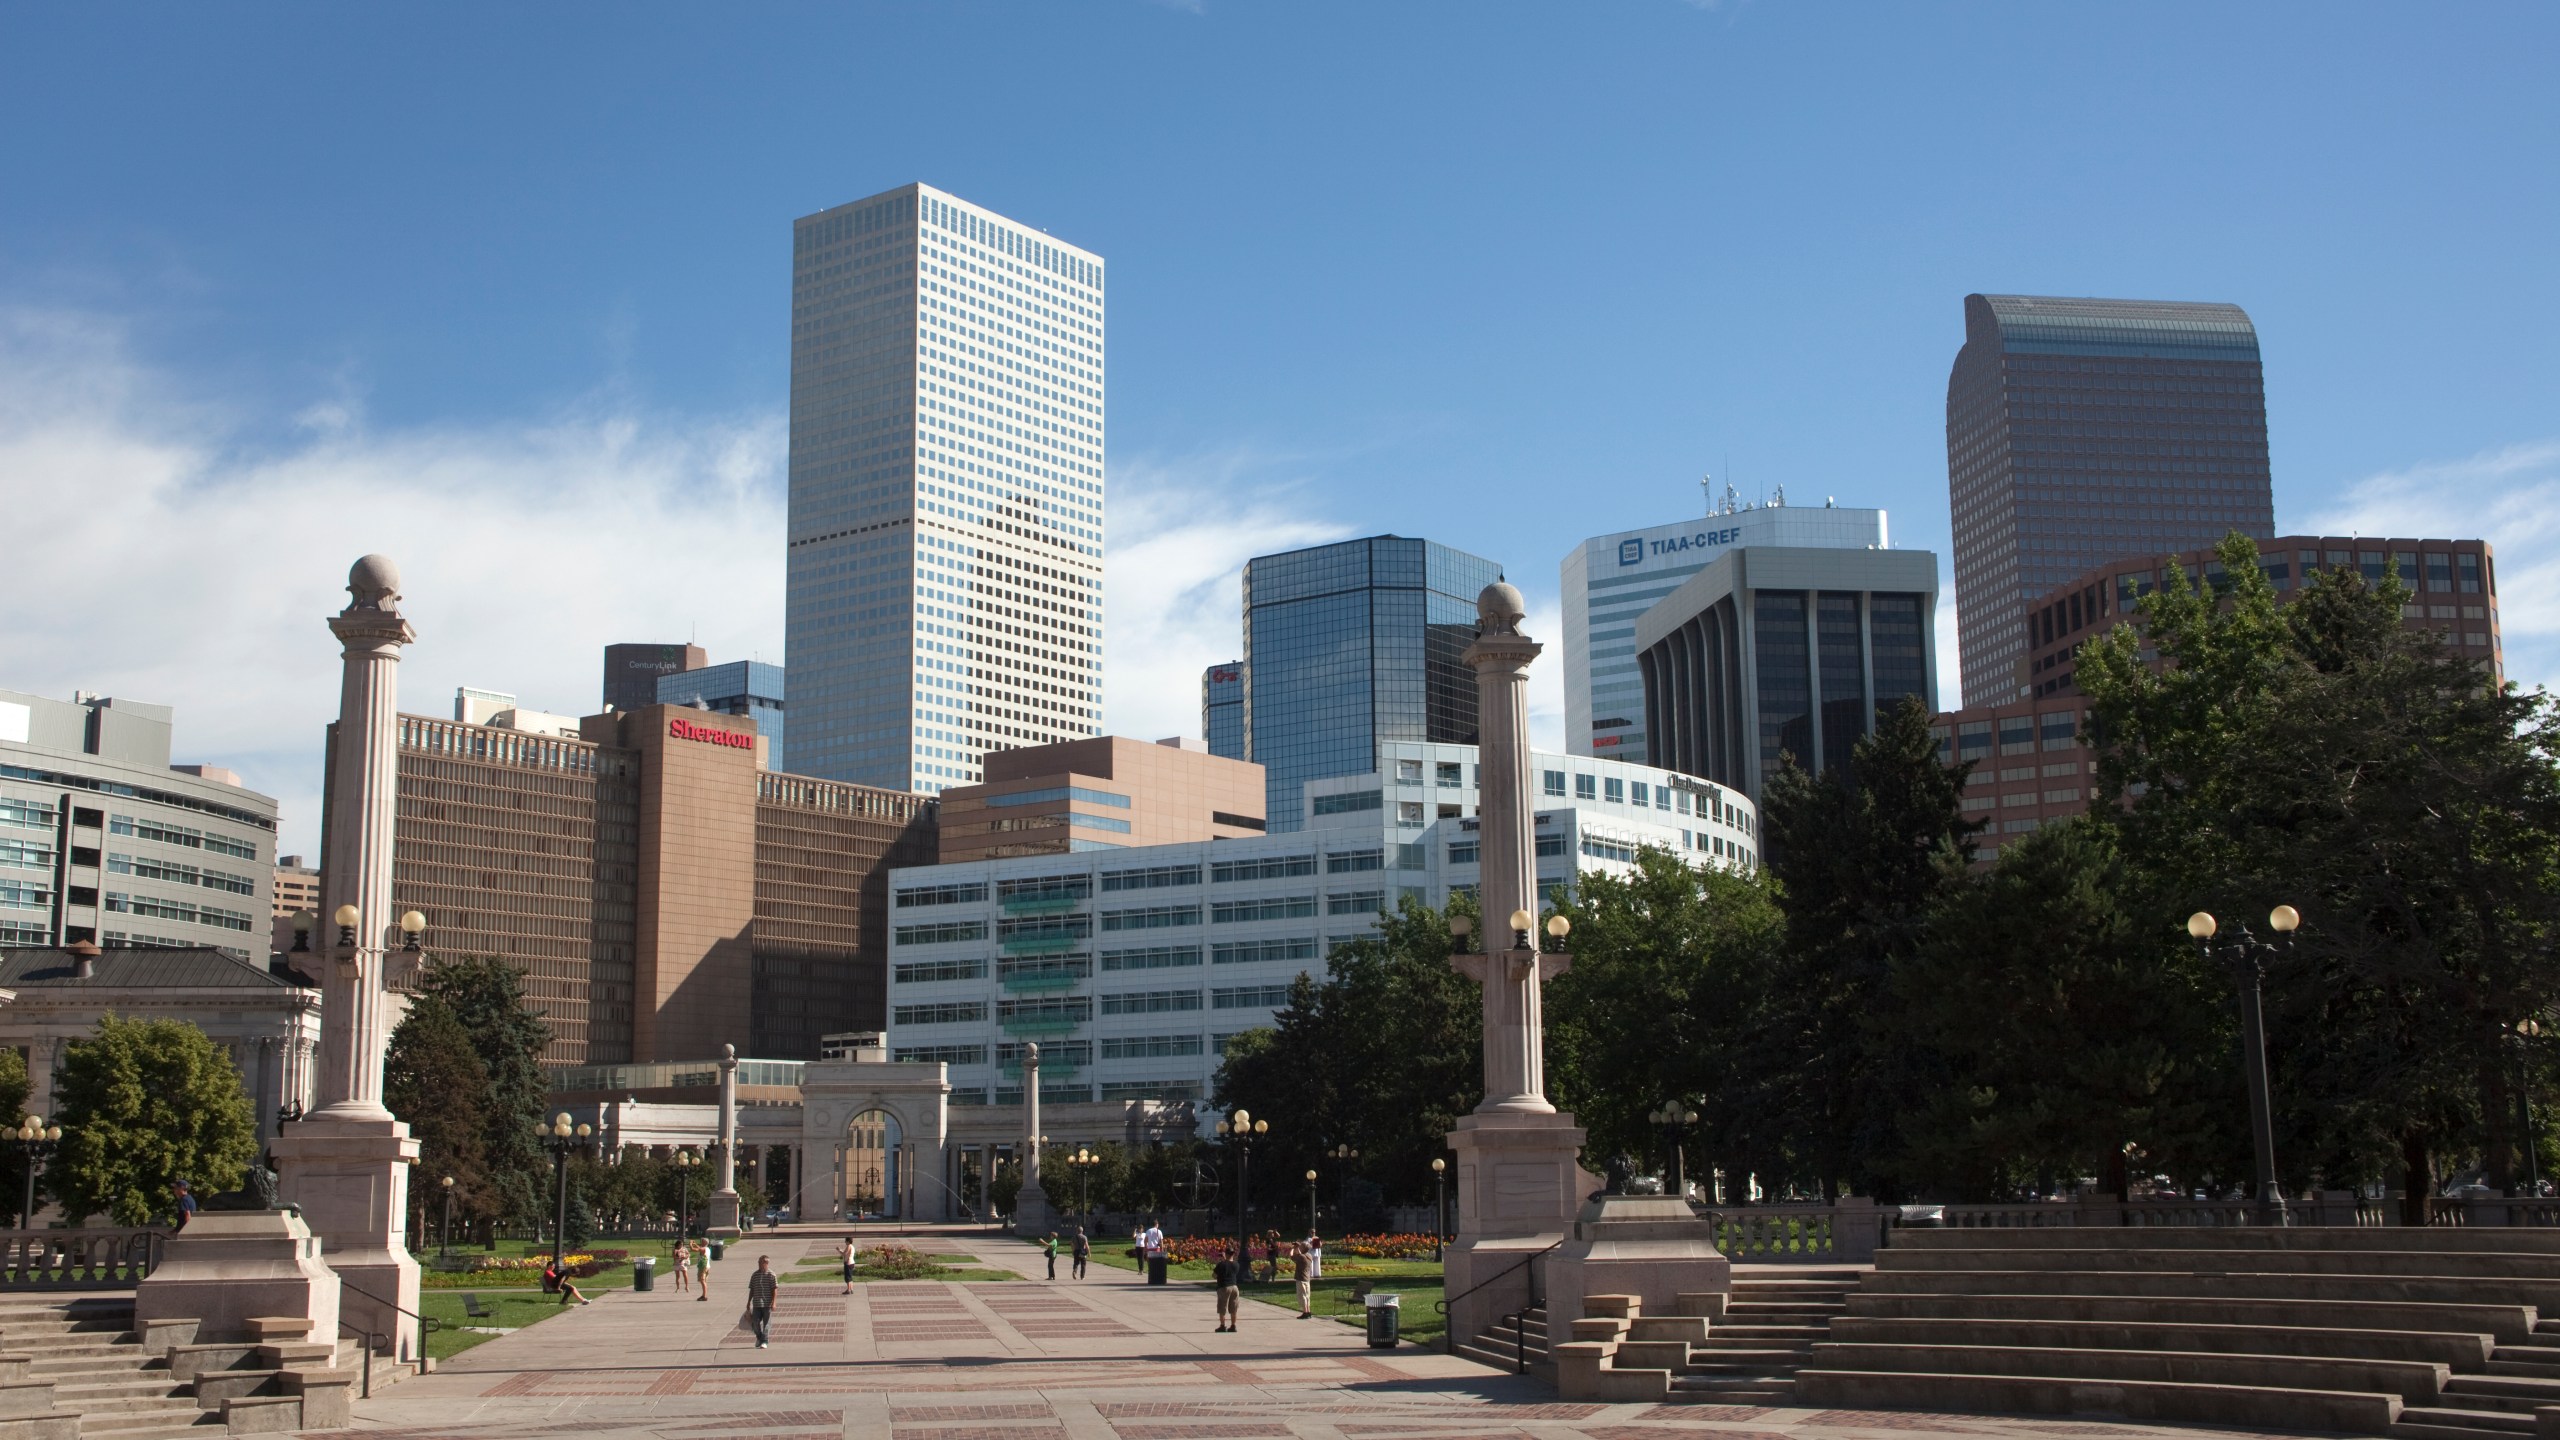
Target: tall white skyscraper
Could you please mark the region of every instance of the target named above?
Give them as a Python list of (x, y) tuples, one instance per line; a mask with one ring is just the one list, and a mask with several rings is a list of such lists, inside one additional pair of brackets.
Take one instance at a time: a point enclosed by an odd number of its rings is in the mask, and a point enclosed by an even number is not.
[(1743, 505), (1728, 487), (1726, 497), (1702, 518), (1591, 538), (1569, 552), (1562, 564), (1564, 677), (1568, 752), (1661, 766), (1651, 754), (1645, 728), (1644, 691), (1634, 638), (1636, 618), (1729, 550), (1745, 546), (1878, 549), (1888, 547), (1886, 511), (1786, 505), (1781, 495), (1776, 504)]
[(786, 640), (793, 770), (825, 778), (930, 792), (977, 781), (985, 752), (1099, 734), (1101, 700), (1104, 455), (1104, 266), (1100, 257), (927, 186), (910, 185), (798, 219), (794, 231)]

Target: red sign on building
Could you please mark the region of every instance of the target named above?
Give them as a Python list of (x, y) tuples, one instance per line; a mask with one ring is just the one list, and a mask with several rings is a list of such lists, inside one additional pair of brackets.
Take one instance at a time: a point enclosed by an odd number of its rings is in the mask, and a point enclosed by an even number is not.
[(752, 734), (704, 726), (680, 717), (669, 721), (669, 734), (673, 737), (741, 749), (753, 749), (756, 736)]

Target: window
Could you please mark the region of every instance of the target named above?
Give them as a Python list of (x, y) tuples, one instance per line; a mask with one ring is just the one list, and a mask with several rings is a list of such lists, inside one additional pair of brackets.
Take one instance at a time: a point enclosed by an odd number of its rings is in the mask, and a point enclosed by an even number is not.
[(1102, 1101), (1148, 1099), (1168, 1101), (1199, 1099), (1200, 1085), (1195, 1081), (1163, 1081), (1106, 1081), (1099, 1086), (1099, 1097)]
[(1313, 800), (1313, 813), (1317, 815), (1341, 814), (1382, 809), (1383, 795), (1376, 791), (1354, 791), (1344, 793), (1316, 796)]
[(2477, 554), (2462, 553), (2455, 556), (2460, 577), (2460, 593), (2471, 594), (2481, 593), (2481, 573), (2480, 558)]
[(1220, 1010), (1246, 1008), (1278, 1008), (1287, 1006), (1290, 986), (1284, 984), (1247, 987), (1219, 988), (1212, 991), (1212, 1008)]
[(1159, 1013), (1201, 1010), (1201, 991), (1192, 989), (1125, 992), (1102, 995), (1100, 1012), (1105, 1015)]
[(1650, 803), (1650, 788), (1645, 782), (1633, 781), (1630, 785), (1629, 803), (1638, 808), (1647, 808)]
[(1988, 721), (1962, 722), (1958, 727), (1957, 744), (1959, 758), (1965, 760), (1978, 759), (1989, 754), (1992, 742), (1992, 724)]
[(998, 901), (1031, 901), (1082, 900), (1091, 895), (1091, 881), (1089, 875), (1073, 875), (1055, 875), (1000, 881), (997, 887)]
[(1138, 890), (1196, 885), (1200, 882), (1200, 867), (1196, 864), (1189, 864), (1103, 872), (1101, 887), (1104, 892)]
[(50, 831), (54, 828), (57, 812), (50, 806), (38, 801), (0, 796), (0, 826)]
[(1419, 842), (1398, 844), (1396, 869), (1406, 871), (1419, 871), (1428, 868), (1428, 859), (1425, 845)]
[(245, 932), (253, 928), (252, 918), (245, 913), (146, 896), (136, 896), (110, 891), (106, 896), (106, 909), (111, 912), (192, 923)]
[(1371, 914), (1383, 910), (1385, 903), (1384, 891), (1379, 890), (1336, 893), (1327, 897), (1327, 914), (1334, 915)]
[(1315, 896), (1276, 897), (1212, 904), (1211, 924), (1242, 923), (1311, 916), (1316, 913)]
[(1566, 853), (1564, 836), (1550, 834), (1537, 836), (1535, 842), (1535, 855), (1539, 857), (1561, 856)]
[(1100, 956), (1104, 971), (1189, 967), (1201, 965), (1201, 950), (1196, 944), (1185, 946), (1154, 946), (1103, 950)]
[(54, 850), (48, 845), (27, 841), (0, 839), (0, 868), (14, 868), (50, 872), (54, 861)]
[(0, 908), (51, 910), (52, 894), (48, 887), (7, 879), (0, 879)]
[(1587, 774), (1575, 774), (1574, 779), (1574, 790), (1576, 799), (1592, 800), (1597, 798), (1597, 782), (1594, 776)]
[(1636, 857), (1636, 847), (1628, 842), (1591, 835), (1584, 835), (1581, 841), (1581, 854), (1592, 858), (1632, 863)]
[(1381, 850), (1372, 850), (1336, 853), (1327, 855), (1326, 868), (1328, 873), (1348, 873), (1377, 871), (1383, 868), (1383, 856)]
[[(980, 1045), (943, 1045), (894, 1048), (891, 1053), (892, 1063), (939, 1063), (961, 1065), (985, 1064), (987, 1047)], [(950, 1103), (983, 1103), (984, 1091), (975, 1091), (976, 1101), (962, 1102), (956, 1091)]]
[(1604, 784), (1604, 797), (1607, 802), (1615, 804), (1625, 802), (1624, 780), (1620, 777), (1606, 777)]
[(1163, 906), (1131, 909), (1107, 910), (1102, 913), (1102, 929), (1106, 932), (1192, 926), (1200, 924), (1200, 908), (1196, 904), (1185, 906)]
[(1106, 1037), (1100, 1041), (1100, 1059), (1117, 1060), (1202, 1055), (1204, 1048), (1202, 1037), (1197, 1034), (1173, 1035)]
[(1476, 840), (1452, 841), (1448, 847), (1448, 862), (1454, 865), (1479, 863), (1480, 855), (1480, 842)]
[(900, 946), (948, 943), (986, 939), (988, 928), (984, 921), (966, 921), (923, 925), (895, 927), (894, 942)]
[[(2448, 554), (2429, 552), (2424, 555), (2425, 589), (2430, 592), (2450, 593), (2453, 589), (2452, 574), (2452, 557)], [(0, 802), (0, 823), (6, 823), (5, 802)]]
[(983, 804), (989, 807), (1007, 807), (1070, 800), (1124, 809), (1131, 807), (1130, 796), (1080, 787), (1050, 787), (1039, 790), (983, 797)]
[(2003, 717), (1999, 722), (2000, 746), (2003, 754), (2032, 750), (2035, 746), (2034, 720), (2032, 716)]
[(1396, 783), (1419, 786), (1423, 782), (1422, 763), (1419, 759), (1401, 759), (1396, 762)]
[(1463, 771), (1461, 763), (1441, 762), (1435, 765), (1436, 781), (1436, 789), (1463, 789)]
[(947, 960), (901, 964), (894, 967), (894, 980), (901, 984), (982, 979), (987, 974), (986, 963), (983, 959)]
[(1563, 798), (1566, 794), (1566, 772), (1545, 769), (1542, 773), (1542, 784), (1544, 796)]
[(1311, 854), (1213, 862), (1211, 866), (1211, 883), (1227, 883), (1311, 875), (1315, 873), (1315, 857)]
[(892, 1023), (899, 1026), (973, 1022), (982, 1022), (987, 1018), (985, 1001), (962, 1001), (899, 1006), (892, 1009)]
[(896, 904), (901, 908), (984, 902), (988, 894), (984, 883), (967, 883), (901, 889), (896, 892)]
[(1083, 1022), (1091, 1017), (1091, 1001), (1082, 997), (1000, 1000), (996, 1008), (999, 1021), (1014, 1021)]
[(1118, 833), (1131, 833), (1132, 825), (1129, 820), (1113, 817), (1095, 816), (1071, 811), (1066, 818), (1070, 826), (1103, 830)]
[(2054, 712), (2041, 715), (2039, 721), (2042, 748), (2048, 751), (2073, 748), (2077, 742), (2077, 715), (2072, 712)]
[(1316, 959), (1317, 945), (1315, 937), (1306, 936), (1267, 940), (1220, 943), (1212, 946), (1212, 959), (1214, 964), (1258, 963), (1272, 961), (1300, 961)]
[(1397, 808), (1398, 822), (1401, 827), (1417, 828), (1425, 824), (1425, 808), (1422, 802), (1399, 802)]

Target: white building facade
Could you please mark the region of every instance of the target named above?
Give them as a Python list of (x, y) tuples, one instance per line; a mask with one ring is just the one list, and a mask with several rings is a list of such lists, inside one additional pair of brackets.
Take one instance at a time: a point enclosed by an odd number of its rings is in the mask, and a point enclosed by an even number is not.
[(1564, 675), (1568, 750), (1577, 755), (1607, 756), (1640, 764), (1660, 764), (1646, 730), (1643, 687), (1634, 640), (1635, 619), (1720, 555), (1745, 546), (1889, 549), (1886, 511), (1785, 505), (1743, 505), (1728, 491), (1726, 500), (1706, 517), (1587, 539), (1568, 553), (1562, 565)]
[(1100, 733), (1104, 518), (1104, 271), (1101, 257), (930, 187), (912, 184), (795, 221), (786, 617), (792, 765), (810, 776), (930, 793), (978, 780), (984, 752)]
[[(1287, 834), (901, 869), (891, 876), (889, 1050), (892, 1060), (948, 1064), (954, 1106), (1020, 1104), (1022, 1044), (1040, 1043), (1043, 1103), (1206, 1100), (1228, 1039), (1271, 1023), (1299, 973), (1320, 975), (1333, 948), (1377, 933), (1377, 918), (1409, 895), (1435, 907), (1478, 884), (1476, 747), (1459, 744), (1388, 743), (1377, 773), (1309, 782), (1304, 828)], [(1743, 794), (1701, 780), (1610, 760), (1539, 754), (1538, 877), (1542, 892), (1590, 873), (1628, 873), (1645, 846), (1678, 852), (1697, 865), (1743, 869), (1757, 862), (1756, 810)]]

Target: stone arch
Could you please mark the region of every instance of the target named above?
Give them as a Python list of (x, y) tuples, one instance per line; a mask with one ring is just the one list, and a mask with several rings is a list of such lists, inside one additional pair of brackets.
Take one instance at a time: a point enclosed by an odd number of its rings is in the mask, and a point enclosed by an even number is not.
[(883, 1218), (904, 1218), (902, 1200), (909, 1187), (905, 1171), (911, 1160), (907, 1152), (905, 1128), (891, 1108), (875, 1104), (850, 1117), (843, 1132), (840, 1168), (840, 1203), (846, 1216), (868, 1215)]

